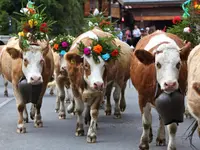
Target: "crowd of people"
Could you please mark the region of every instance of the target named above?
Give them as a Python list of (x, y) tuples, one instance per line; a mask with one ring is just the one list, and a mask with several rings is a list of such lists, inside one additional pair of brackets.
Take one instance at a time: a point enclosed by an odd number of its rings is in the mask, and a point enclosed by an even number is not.
[(149, 34), (150, 34), (151, 30), (150, 32), (151, 29), (148, 27), (144, 28), (140, 28), (136, 25), (134, 25), (134, 30), (133, 28), (132, 32), (128, 26), (124, 31), (124, 32), (119, 28), (116, 29), (119, 31), (118, 38), (123, 41), (130, 45), (130, 46), (135, 47), (139, 40), (145, 36)]

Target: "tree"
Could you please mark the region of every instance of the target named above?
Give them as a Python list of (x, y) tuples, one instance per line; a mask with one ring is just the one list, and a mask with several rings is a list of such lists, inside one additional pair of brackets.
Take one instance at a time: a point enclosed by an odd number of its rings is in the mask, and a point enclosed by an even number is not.
[[(43, 3), (46, 8), (45, 12), (47, 16), (47, 19), (51, 19), (52, 20), (57, 21), (53, 26), (51, 35), (55, 36), (59, 34), (67, 33), (71, 34), (75, 36), (81, 33), (82, 31), (82, 27), (84, 22), (83, 9), (82, 5), (83, 7), (84, 0), (38, 0), (34, 0), (36, 6), (42, 5)], [(2, 12), (7, 12), (7, 16), (8, 15), (14, 18), (19, 19), (18, 16), (13, 13), (14, 12), (20, 12), (21, 7), (22, 9), (22, 3), (25, 8), (27, 1), (28, 0), (1, 0), (0, 3), (0, 18), (1, 18), (6, 15), (6, 14)], [(16, 27), (16, 23), (12, 18), (12, 23), (13, 33), (15, 33), (18, 31)], [(4, 28), (4, 33), (8, 33), (8, 29)], [(5, 21), (4, 26), (6, 26), (9, 24)], [(2, 25), (2, 21), (0, 19), (0, 21)]]

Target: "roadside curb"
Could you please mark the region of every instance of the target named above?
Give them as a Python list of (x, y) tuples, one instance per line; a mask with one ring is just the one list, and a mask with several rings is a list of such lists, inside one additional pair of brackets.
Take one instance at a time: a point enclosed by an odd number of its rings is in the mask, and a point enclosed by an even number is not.
[(0, 108), (1, 108), (7, 104), (11, 101), (15, 99), (15, 97), (10, 97), (12, 98), (7, 98), (4, 102), (0, 103)]

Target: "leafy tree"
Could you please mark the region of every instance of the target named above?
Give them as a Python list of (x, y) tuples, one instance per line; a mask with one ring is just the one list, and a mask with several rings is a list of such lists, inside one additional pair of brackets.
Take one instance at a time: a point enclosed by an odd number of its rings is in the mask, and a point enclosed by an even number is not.
[(0, 34), (8, 34), (9, 30), (9, 14), (6, 12), (5, 11), (1, 11), (0, 14), (0, 23), (1, 21), (0, 28)]
[[(82, 31), (82, 27), (84, 23), (83, 8), (83, 6), (84, 0), (34, 0), (36, 6), (42, 5), (43, 3), (46, 8), (45, 12), (47, 16), (47, 19), (51, 19), (57, 22), (53, 25), (52, 36), (55, 36), (59, 34), (67, 33), (71, 34), (75, 36), (81, 33)], [(0, 19), (2, 18), (3, 11), (8, 12), (8, 15), (14, 18), (19, 19), (18, 16), (13, 13), (14, 12), (19, 12), (22, 7), (22, 5), (25, 7), (27, 3), (27, 0), (0, 0)], [(12, 32), (15, 33), (17, 32), (17, 27), (16, 23), (13, 18), (12, 21)], [(0, 20), (1, 25), (2, 27), (2, 24), (6, 26), (8, 25), (8, 23), (4, 23)], [(8, 29), (4, 28), (4, 33), (8, 33)], [(4, 16), (6, 15), (4, 12)]]

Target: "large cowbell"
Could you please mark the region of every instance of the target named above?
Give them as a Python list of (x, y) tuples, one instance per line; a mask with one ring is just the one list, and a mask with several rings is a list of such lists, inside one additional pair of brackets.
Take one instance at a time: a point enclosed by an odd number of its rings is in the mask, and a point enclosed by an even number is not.
[(155, 102), (156, 108), (158, 112), (163, 120), (165, 125), (167, 125), (173, 123), (179, 123), (183, 122), (185, 108), (184, 103), (184, 95), (179, 91), (181, 90), (178, 90), (172, 93), (168, 94), (164, 92), (163, 92), (157, 97)]
[(24, 101), (24, 103), (27, 103), (25, 104), (32, 102), (30, 103), (37, 104), (37, 102), (39, 99), (42, 89), (42, 83), (37, 85), (28, 84), (26, 79), (24, 78), (23, 78), (19, 81), (18, 86), (18, 87)]

